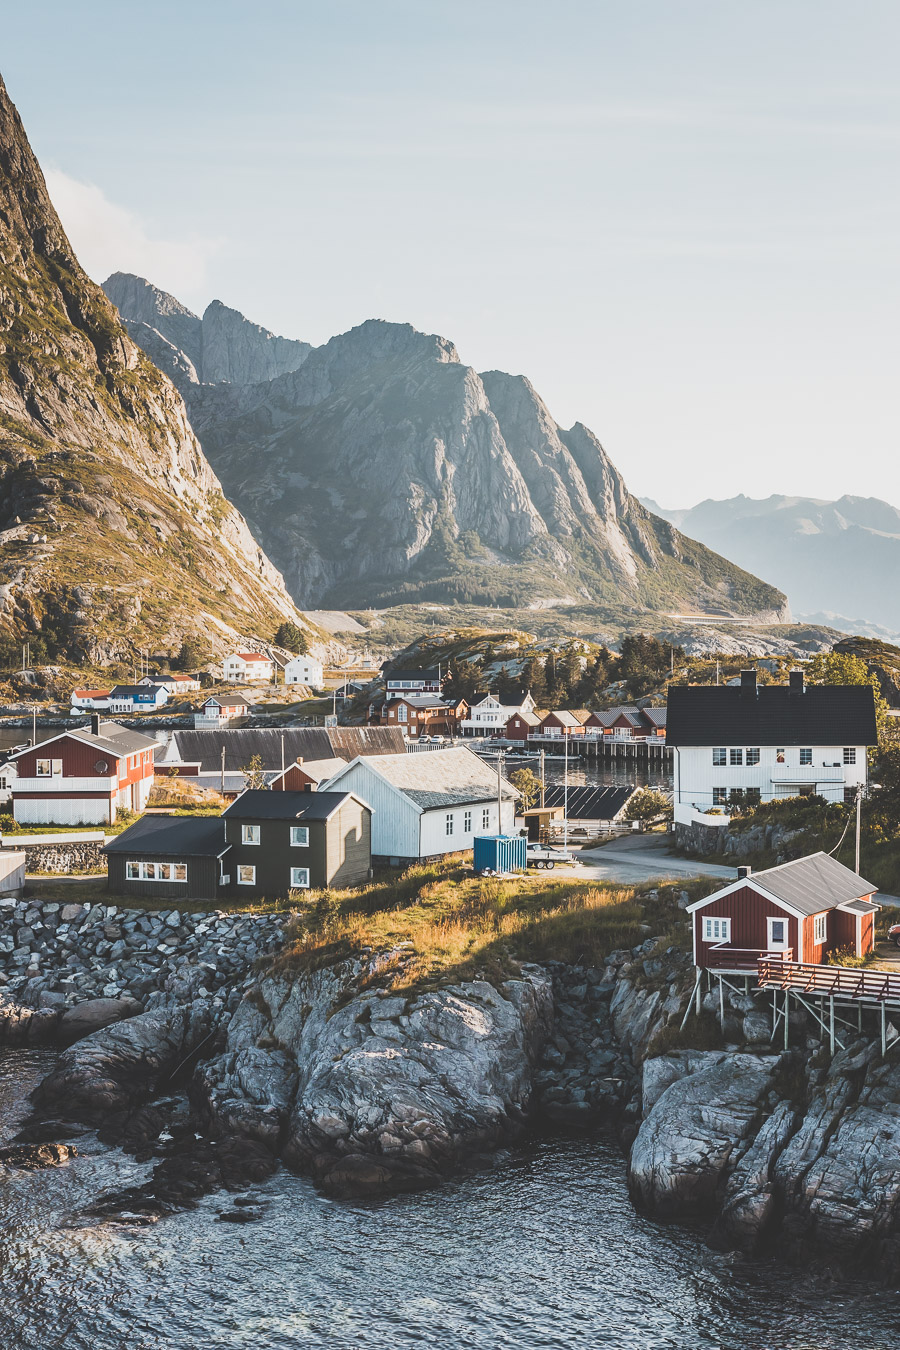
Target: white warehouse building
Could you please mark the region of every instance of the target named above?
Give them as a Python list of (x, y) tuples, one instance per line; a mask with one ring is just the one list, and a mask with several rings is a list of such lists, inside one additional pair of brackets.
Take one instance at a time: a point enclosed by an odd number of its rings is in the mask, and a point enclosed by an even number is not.
[(401, 754), (358, 757), (320, 787), (323, 791), (352, 791), (372, 808), (372, 855), (395, 865), (472, 848), (476, 835), (514, 832), (517, 791), (507, 780), (500, 778), (499, 793), (497, 772), (465, 746), (419, 754)]
[(792, 671), (789, 685), (757, 686), (756, 671), (743, 671), (739, 686), (669, 686), (667, 744), (673, 747), (674, 817), (676, 824), (689, 825), (711, 810), (727, 817), (729, 804), (739, 800), (750, 802), (815, 794), (834, 804), (854, 801), (867, 776), (867, 748), (877, 743), (874, 693), (870, 686), (805, 685), (803, 672)]

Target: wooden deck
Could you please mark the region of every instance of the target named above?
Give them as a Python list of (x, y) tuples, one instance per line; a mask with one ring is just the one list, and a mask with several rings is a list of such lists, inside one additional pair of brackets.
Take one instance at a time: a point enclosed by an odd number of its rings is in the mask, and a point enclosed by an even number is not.
[(857, 968), (796, 962), (781, 956), (766, 955), (757, 959), (757, 976), (759, 987), (785, 990), (795, 993), (866, 1003), (873, 1006), (890, 1005), (900, 1007), (900, 973), (870, 968)]

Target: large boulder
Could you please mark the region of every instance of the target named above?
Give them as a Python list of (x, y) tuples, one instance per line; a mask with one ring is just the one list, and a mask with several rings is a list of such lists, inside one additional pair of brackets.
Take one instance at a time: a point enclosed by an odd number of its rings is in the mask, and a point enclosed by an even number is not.
[(280, 1148), (298, 1081), (297, 1065), (292, 1056), (272, 1041), (270, 1020), (254, 1000), (244, 998), (228, 1025), (224, 1053), (198, 1066), (194, 1082), (207, 1107), (211, 1122), (217, 1133), (258, 1139), (275, 1153)]
[(162, 1007), (101, 1029), (65, 1050), (52, 1071), (32, 1094), (36, 1106), (99, 1124), (146, 1101), (183, 1066), (186, 1059), (212, 1041), (217, 1025), (207, 1001), (200, 1000), (186, 1005)]
[(136, 999), (129, 997), (99, 998), (85, 1001), (66, 1010), (61, 1017), (58, 1034), (64, 1044), (69, 1044), (117, 1022), (140, 1015), (143, 1011), (143, 1005)]
[(735, 1053), (679, 1076), (659, 1095), (640, 1127), (632, 1149), (629, 1171), (629, 1184), (636, 1199), (655, 1216), (666, 1221), (715, 1211), (719, 1192), (757, 1124), (778, 1063), (777, 1057)]

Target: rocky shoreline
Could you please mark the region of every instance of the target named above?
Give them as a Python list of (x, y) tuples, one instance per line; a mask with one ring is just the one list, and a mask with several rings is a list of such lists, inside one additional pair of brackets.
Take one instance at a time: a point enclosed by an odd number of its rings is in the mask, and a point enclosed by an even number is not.
[[(216, 1190), (238, 1192), (284, 1163), (339, 1198), (435, 1187), (456, 1171), (489, 1165), (493, 1151), (539, 1118), (557, 1128), (615, 1126), (626, 1155), (634, 1203), (660, 1222), (704, 1222), (710, 1245), (755, 1256), (775, 1252), (792, 1261), (813, 1260), (895, 1276), (900, 1267), (900, 1066), (881, 1060), (878, 1046), (859, 1037), (831, 1059), (800, 1016), (791, 1028), (797, 1051), (773, 1052), (768, 1019), (751, 995), (731, 992), (726, 1003), (725, 1041), (718, 1049), (660, 1048), (677, 1036), (693, 974), (688, 954), (651, 938), (633, 950), (614, 951), (603, 968), (528, 964), (499, 986), (480, 980), (421, 991), (399, 989), (409, 950), (369, 951), (313, 969), (258, 959), (279, 947), (281, 920), (270, 916), (153, 914), (94, 906), (78, 915), (44, 905), (39, 920), (28, 903), (6, 909), (0, 927), (5, 986), (0, 1023), (7, 1042), (72, 1041), (34, 1094), (35, 1118), (14, 1142), (13, 1166), (29, 1165), (27, 1148), (45, 1149), (35, 1167), (64, 1161), (79, 1131), (90, 1128), (155, 1165), (146, 1185), (101, 1197), (91, 1212), (104, 1219), (145, 1223)], [(260, 1216), (259, 1205), (246, 1197), (221, 1216), (236, 1223)]]

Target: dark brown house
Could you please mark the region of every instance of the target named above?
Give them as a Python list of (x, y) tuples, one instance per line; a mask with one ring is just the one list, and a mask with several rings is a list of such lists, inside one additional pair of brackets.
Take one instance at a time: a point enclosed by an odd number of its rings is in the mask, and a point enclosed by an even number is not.
[(351, 792), (329, 792), (251, 790), (243, 793), (220, 817), (195, 818), (147, 816), (107, 844), (109, 890), (114, 894), (177, 900), (274, 899), (287, 896), (292, 890), (350, 886), (368, 879), (371, 866), (371, 809)]
[(220, 893), (235, 900), (255, 895), (273, 898), (288, 895), (290, 891), (314, 888), (352, 886), (368, 879), (371, 866), (371, 810), (359, 797), (347, 792), (326, 792), (247, 790), (223, 814), (227, 852), (226, 874), (229, 879)]

